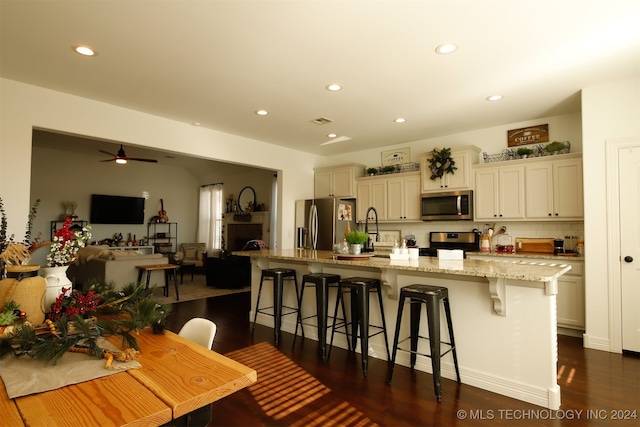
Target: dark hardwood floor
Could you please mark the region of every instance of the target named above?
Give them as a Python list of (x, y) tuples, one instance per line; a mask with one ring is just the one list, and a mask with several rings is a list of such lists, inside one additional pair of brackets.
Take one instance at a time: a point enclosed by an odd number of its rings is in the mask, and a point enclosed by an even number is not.
[[(339, 417), (337, 422), (317, 421), (316, 425), (444, 426), (584, 426), (640, 426), (640, 358), (635, 355), (623, 355), (594, 350), (583, 349), (581, 339), (559, 336), (559, 384), (561, 388), (562, 403), (560, 411), (553, 411), (446, 379), (442, 380), (443, 390), (442, 402), (438, 404), (434, 397), (431, 375), (396, 365), (392, 386), (386, 385), (387, 361), (370, 358), (368, 377), (362, 375), (359, 356), (338, 348), (333, 348), (330, 362), (323, 363), (317, 353), (317, 341), (299, 339), (292, 352), (292, 334), (283, 333), (278, 348), (286, 357), (320, 383), (325, 391), (322, 408), (354, 408), (366, 417)], [(176, 303), (168, 320), (168, 328), (176, 333), (189, 318), (200, 316), (213, 320), (219, 326), (212, 350), (224, 354), (261, 342), (273, 343), (273, 329), (259, 325), (251, 339), (249, 317), (250, 301), (248, 292), (214, 298)], [(244, 389), (213, 404), (211, 426), (254, 426), (313, 425), (305, 414), (296, 419), (296, 412), (283, 419), (275, 419), (264, 410), (249, 389)]]

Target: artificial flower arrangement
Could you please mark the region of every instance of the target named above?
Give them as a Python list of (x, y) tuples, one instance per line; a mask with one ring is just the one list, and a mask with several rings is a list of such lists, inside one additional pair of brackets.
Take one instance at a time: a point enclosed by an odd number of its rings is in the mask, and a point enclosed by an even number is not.
[(457, 168), (454, 160), (451, 156), (451, 148), (442, 148), (440, 151), (437, 147), (431, 151), (432, 157), (428, 159), (429, 165), (429, 169), (431, 173), (430, 179), (435, 180), (438, 178), (442, 178), (446, 173), (454, 174), (454, 172)]
[[(139, 357), (139, 347), (134, 335), (142, 329), (150, 326), (155, 333), (162, 333), (168, 315), (173, 307), (169, 304), (159, 304), (153, 300), (153, 288), (147, 288), (143, 285), (129, 284), (120, 291), (115, 291), (112, 284), (95, 283), (85, 292), (65, 289), (52, 305), (50, 314), (43, 325), (32, 325), (28, 322), (14, 323), (11, 327), (10, 333), (0, 337), (0, 356), (9, 353), (19, 356), (27, 356), (43, 362), (54, 364), (68, 351), (106, 359), (105, 368), (112, 368), (111, 364), (112, 360), (123, 361), (133, 360)], [(98, 338), (112, 336), (122, 339), (122, 351), (114, 351), (100, 348)], [(15, 305), (7, 306), (5, 312), (13, 311), (5, 317), (15, 319), (18, 315)]]
[(52, 267), (71, 265), (76, 260), (78, 250), (86, 246), (87, 241), (91, 238), (90, 230), (91, 226), (84, 226), (81, 231), (72, 231), (71, 228), (73, 221), (71, 217), (67, 217), (64, 221), (62, 227), (55, 232), (50, 251), (47, 257), (47, 266)]

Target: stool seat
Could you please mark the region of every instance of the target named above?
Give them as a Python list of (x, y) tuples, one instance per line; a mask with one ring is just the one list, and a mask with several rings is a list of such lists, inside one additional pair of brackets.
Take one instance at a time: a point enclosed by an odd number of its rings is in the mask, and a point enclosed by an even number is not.
[[(285, 279), (293, 280), (295, 286), (296, 304), (299, 304), (299, 293), (296, 270), (287, 268), (271, 268), (262, 270), (260, 284), (257, 297), (251, 334), (253, 337), (258, 314), (260, 313), (274, 317), (274, 341), (276, 345), (278, 344), (281, 327), (282, 316), (292, 314), (297, 314), (297, 322), (300, 322), (300, 311), (299, 307), (292, 307), (283, 305), (283, 295)], [(266, 307), (260, 307), (260, 301), (263, 285), (265, 279), (272, 281), (273, 285), (273, 305)], [(304, 329), (302, 329), (302, 335), (304, 338)]]
[[(299, 320), (296, 324), (292, 349), (295, 347), (297, 336), (298, 325), (316, 326), (318, 331), (318, 339), (320, 347), (321, 358), (324, 362), (327, 357), (327, 346), (326, 346), (328, 322), (329, 317), (328, 310), (329, 288), (338, 288), (338, 284), (341, 278), (339, 274), (321, 273), (310, 273), (303, 276), (298, 304), (298, 307), (302, 307), (304, 291), (307, 286), (315, 287), (316, 292), (316, 314), (304, 317), (300, 315)], [(316, 317), (316, 324), (304, 323), (304, 320)]]
[[(415, 366), (417, 354), (431, 358), (433, 375), (434, 391), (438, 402), (441, 402), (441, 358), (448, 353), (452, 353), (457, 380), (460, 384), (460, 379), (455, 342), (454, 338), (448, 292), (447, 287), (417, 284), (401, 287), (397, 317), (396, 328), (387, 384), (391, 383), (397, 350), (410, 352), (411, 369)], [(403, 311), (406, 297), (410, 299), (411, 310), (410, 317), (410, 336), (399, 341), (399, 336)], [(449, 335), (449, 343), (440, 341), (440, 302), (443, 302)], [(429, 337), (419, 336), (420, 312), (423, 302), (426, 307), (429, 333)], [(417, 353), (418, 338), (428, 339), (430, 344), (430, 354)], [(400, 344), (410, 339), (410, 350), (402, 349)], [(441, 350), (441, 344), (449, 345), (449, 349), (442, 354)]]
[[(381, 292), (381, 283), (379, 279), (360, 277), (352, 277), (340, 280), (339, 285), (338, 297), (336, 301), (335, 312), (337, 316), (338, 304), (343, 304), (343, 294), (348, 291), (351, 293), (351, 349), (355, 350), (358, 336), (360, 338), (361, 346), (362, 369), (365, 377), (367, 375), (368, 363), (368, 342), (370, 338), (379, 334), (383, 334), (388, 358), (389, 361), (391, 357), (389, 350), (389, 346), (386, 328), (386, 323)], [(380, 312), (380, 316), (382, 320), (382, 326), (374, 325), (370, 325), (369, 315), (370, 311), (369, 296), (371, 292), (377, 293)], [(332, 331), (331, 343), (333, 343), (333, 338), (336, 328), (335, 322)], [(347, 324), (345, 320), (344, 326), (348, 341)], [(369, 332), (371, 327), (379, 331), (372, 333)]]

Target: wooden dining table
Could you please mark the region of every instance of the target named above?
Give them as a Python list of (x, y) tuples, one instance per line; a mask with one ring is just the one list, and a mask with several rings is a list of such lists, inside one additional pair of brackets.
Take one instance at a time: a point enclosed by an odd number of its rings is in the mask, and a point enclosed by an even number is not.
[(163, 334), (154, 334), (147, 328), (136, 337), (140, 348), (141, 356), (138, 360), (142, 367), (49, 391), (11, 399), (7, 396), (4, 384), (0, 382), (0, 411), (3, 415), (2, 425), (18, 426), (22, 425), (55, 427), (60, 426), (160, 426), (257, 382), (257, 374), (255, 370), (168, 331)]

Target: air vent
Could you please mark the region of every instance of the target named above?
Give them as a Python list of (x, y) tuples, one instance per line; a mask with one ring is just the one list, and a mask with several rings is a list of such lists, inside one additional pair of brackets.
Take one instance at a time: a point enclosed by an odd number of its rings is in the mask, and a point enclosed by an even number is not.
[(320, 125), (323, 125), (334, 122), (332, 120), (324, 117), (322, 117), (312, 120), (312, 124), (313, 123)]

